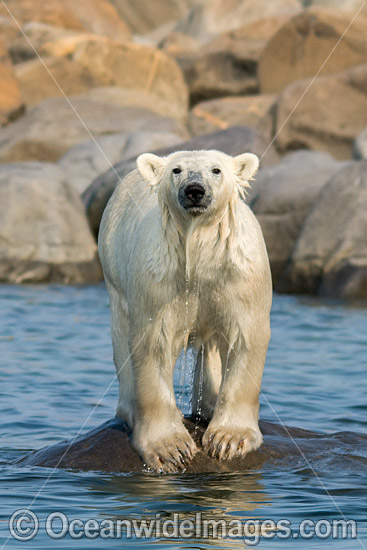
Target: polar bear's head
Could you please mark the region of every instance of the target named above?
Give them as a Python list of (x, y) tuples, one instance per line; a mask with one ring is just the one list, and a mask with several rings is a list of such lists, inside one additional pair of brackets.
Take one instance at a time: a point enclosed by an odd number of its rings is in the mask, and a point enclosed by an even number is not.
[(246, 153), (233, 157), (216, 150), (202, 150), (200, 151), (179, 151), (163, 157), (148, 153), (140, 155), (137, 160), (137, 167), (141, 175), (149, 185), (156, 188), (162, 201), (167, 205), (170, 211), (179, 209), (181, 214), (188, 217), (217, 213), (224, 209), (233, 198), (243, 194), (244, 188), (249, 186), (248, 182), (257, 171), (259, 164), (259, 160), (257, 156), (251, 153)]

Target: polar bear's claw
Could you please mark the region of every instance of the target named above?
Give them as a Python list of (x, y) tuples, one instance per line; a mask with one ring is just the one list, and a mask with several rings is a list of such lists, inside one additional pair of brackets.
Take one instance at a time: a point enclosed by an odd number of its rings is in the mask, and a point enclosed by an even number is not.
[(219, 459), (220, 460), (229, 460), (238, 457), (243, 457), (249, 452), (257, 449), (262, 444), (262, 436), (259, 430), (251, 428), (229, 430), (224, 428), (207, 430), (203, 437), (202, 444), (204, 449), (210, 457)]
[(143, 461), (148, 470), (161, 473), (172, 473), (184, 471), (195, 455), (197, 451), (196, 445), (188, 433), (182, 433), (172, 436), (169, 441), (165, 438), (157, 442), (145, 444), (143, 449), (140, 449), (140, 454), (142, 455)]

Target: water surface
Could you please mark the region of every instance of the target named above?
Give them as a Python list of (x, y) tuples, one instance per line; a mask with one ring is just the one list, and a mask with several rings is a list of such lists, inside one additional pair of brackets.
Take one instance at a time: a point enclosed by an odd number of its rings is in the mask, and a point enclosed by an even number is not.
[[(1, 543), (6, 549), (33, 548), (142, 548), (151, 543), (156, 548), (246, 548), (243, 539), (189, 539), (169, 540), (159, 537), (152, 540), (73, 539), (68, 536), (53, 541), (45, 534), (44, 521), (51, 511), (63, 512), (71, 519), (110, 519), (153, 518), (158, 514), (172, 519), (174, 512), (191, 519), (198, 511), (210, 518), (239, 519), (289, 519), (295, 534), (303, 519), (339, 519), (343, 516), (358, 521), (358, 539), (288, 540), (289, 548), (315, 548), (336, 546), (341, 549), (366, 548), (367, 454), (358, 449), (353, 467), (341, 457), (336, 468), (324, 467), (316, 457), (308, 463), (301, 457), (291, 468), (266, 466), (254, 472), (208, 475), (180, 475), (157, 477), (146, 475), (115, 475), (92, 472), (87, 473), (12, 465), (11, 461), (33, 450), (65, 440), (100, 424), (114, 415), (118, 389), (113, 365), (110, 338), (108, 296), (104, 285), (88, 287), (34, 286), (0, 286), (0, 401), (1, 429), (0, 474), (1, 511), (0, 515)], [(270, 421), (326, 433), (345, 431), (367, 435), (367, 410), (366, 341), (367, 309), (349, 307), (343, 303), (275, 295), (272, 313), (272, 337), (263, 380), (261, 402), (261, 417)], [(8, 536), (8, 520), (15, 510), (31, 506), (40, 519), (40, 531), (32, 541), (21, 543)], [(256, 548), (284, 548), (285, 540), (261, 540)], [(186, 390), (183, 400), (184, 411), (189, 409), (189, 396)], [(176, 377), (176, 393), (180, 394), (180, 373)]]

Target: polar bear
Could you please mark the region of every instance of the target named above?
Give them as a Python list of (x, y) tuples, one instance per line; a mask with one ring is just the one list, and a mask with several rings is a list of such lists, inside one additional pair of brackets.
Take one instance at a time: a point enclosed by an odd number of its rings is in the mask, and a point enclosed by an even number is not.
[(177, 406), (173, 386), (173, 372), (176, 360), (183, 348), (190, 346), (198, 350), (193, 393), (193, 412), (210, 421), (201, 443), (205, 452), (221, 460), (241, 456), (261, 446), (262, 438), (258, 423), (260, 385), (270, 336), (270, 315), (272, 287), (268, 256), (259, 224), (244, 200), (245, 190), (259, 166), (257, 155), (246, 153), (233, 157), (219, 151), (181, 151), (162, 157), (147, 153), (137, 157), (137, 167), (117, 187), (104, 212), (99, 235), (99, 252), (110, 300), (113, 349), (119, 384), (118, 416), (126, 422), (132, 431), (132, 444), (149, 470), (171, 473), (184, 468), (197, 452), (196, 444), (183, 425), (182, 415)]

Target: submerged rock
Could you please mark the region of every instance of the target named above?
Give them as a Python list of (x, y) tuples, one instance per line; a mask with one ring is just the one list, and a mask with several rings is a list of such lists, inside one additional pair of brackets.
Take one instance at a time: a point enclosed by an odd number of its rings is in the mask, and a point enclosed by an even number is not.
[[(199, 450), (193, 460), (184, 471), (190, 473), (223, 472), (255, 470), (262, 467), (267, 463), (280, 467), (294, 466), (300, 463), (304, 465), (309, 459), (314, 467), (321, 463), (329, 468), (343, 460), (345, 466), (348, 461), (351, 468), (354, 458), (357, 462), (357, 467), (361, 467), (358, 455), (359, 448), (366, 449), (367, 436), (344, 432), (330, 435), (282, 426), (264, 421), (259, 422), (264, 438), (264, 443), (258, 450), (250, 453), (243, 458), (237, 458), (230, 461), (221, 461), (211, 458), (202, 450), (200, 442), (206, 427), (205, 423), (197, 423), (193, 418), (185, 418), (185, 425), (198, 444)], [(129, 436), (126, 426), (121, 420), (114, 418), (91, 431), (74, 439), (70, 442), (63, 442), (32, 453), (16, 462), (28, 466), (40, 466), (52, 468), (64, 468), (87, 471), (98, 471), (118, 473), (140, 473), (144, 471), (144, 465), (130, 445)]]

